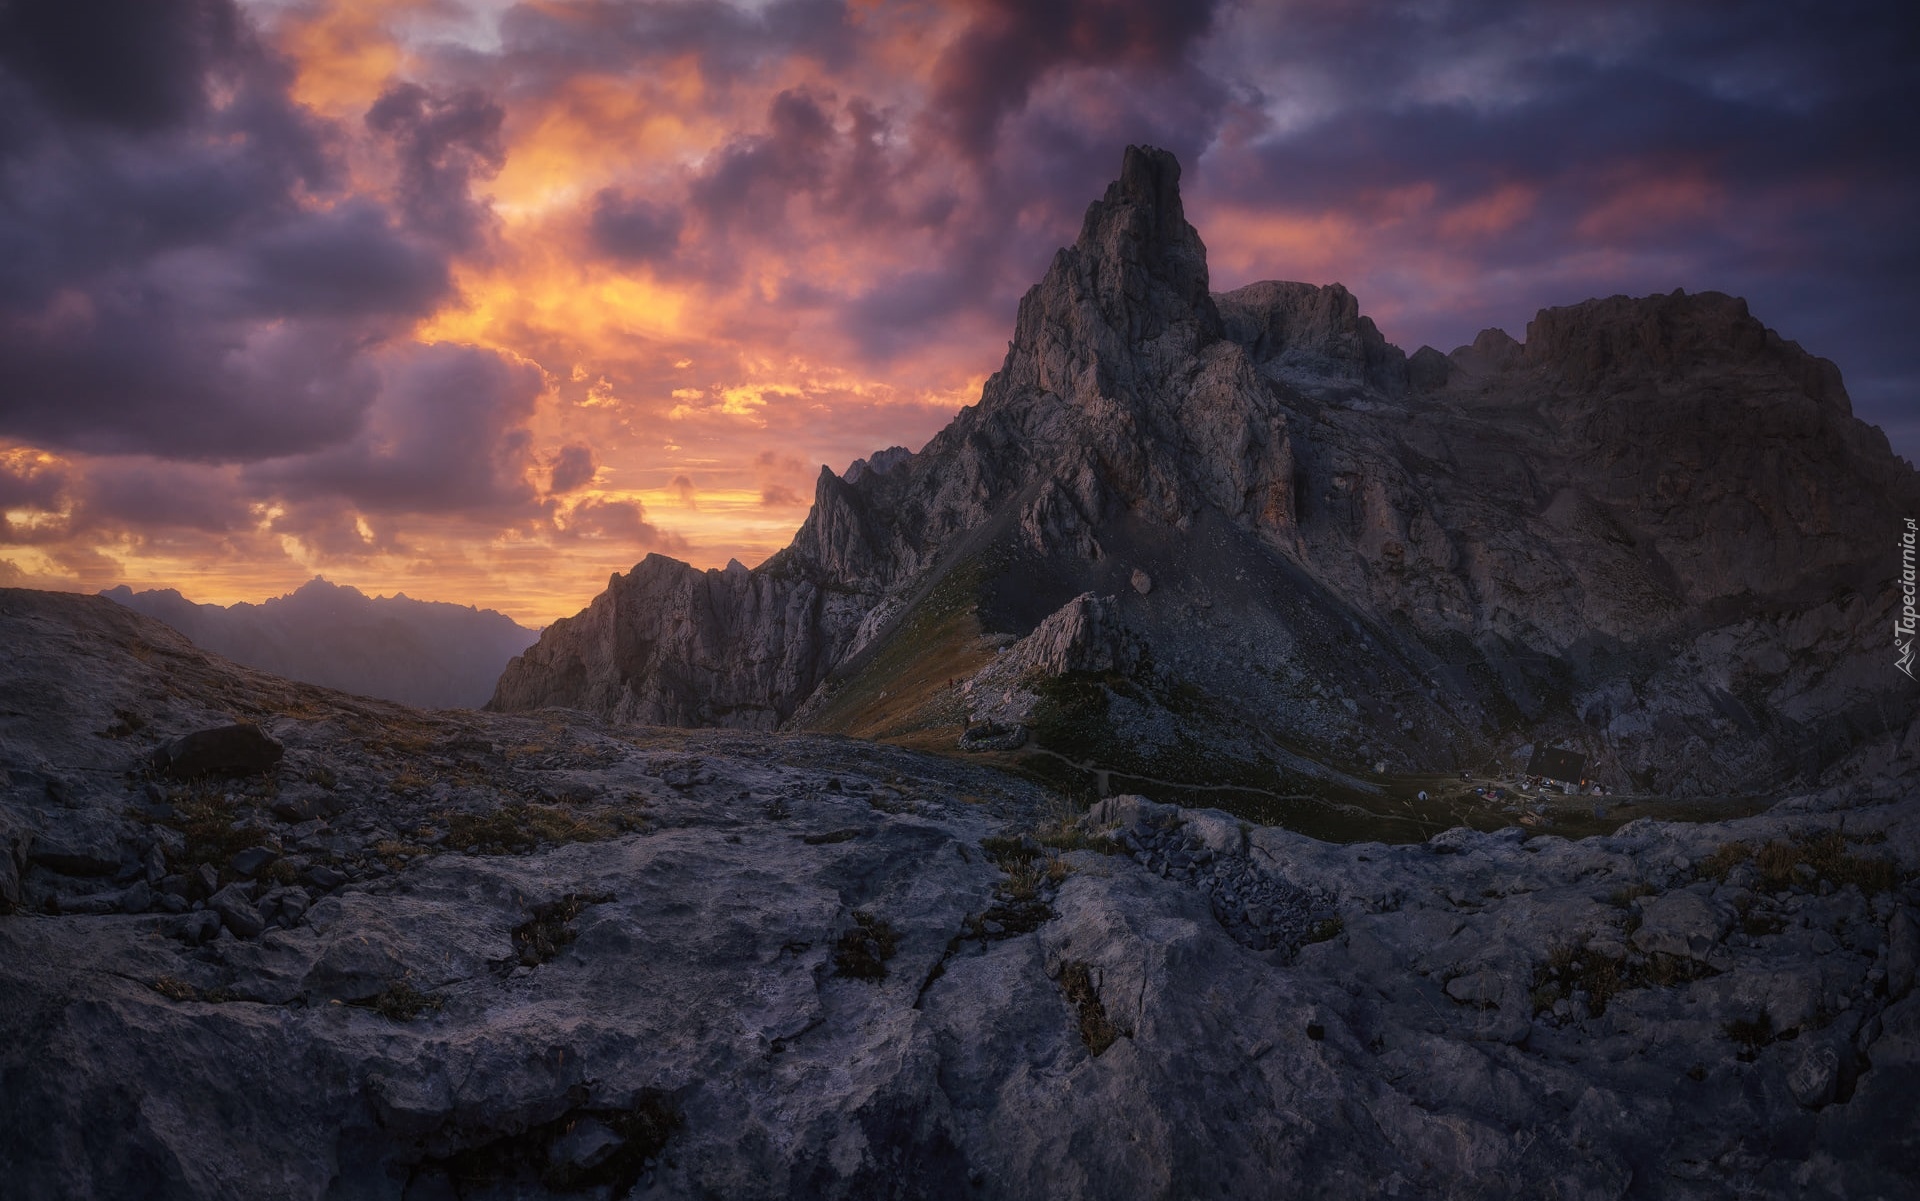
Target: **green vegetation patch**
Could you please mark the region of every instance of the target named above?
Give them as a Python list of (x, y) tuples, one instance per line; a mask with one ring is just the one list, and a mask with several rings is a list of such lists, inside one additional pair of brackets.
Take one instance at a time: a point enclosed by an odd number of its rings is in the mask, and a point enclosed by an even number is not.
[(581, 813), (560, 806), (519, 803), (510, 803), (484, 815), (449, 810), (436, 815), (448, 825), (447, 847), (458, 851), (480, 854), (520, 854), (530, 852), (543, 845), (601, 841), (644, 828), (644, 818), (624, 813), (603, 814)]
[(1094, 1057), (1098, 1057), (1115, 1042), (1121, 1033), (1111, 1020), (1098, 994), (1090, 966), (1082, 961), (1068, 961), (1062, 965), (1058, 980), (1061, 990), (1076, 1016), (1078, 1029), (1084, 1045)]
[(580, 894), (568, 893), (559, 899), (534, 906), (529, 920), (515, 927), (511, 934), (515, 960), (523, 966), (536, 966), (550, 960), (575, 940), (577, 933), (572, 923), (585, 908), (613, 900), (612, 894)]
[(171, 800), (174, 815), (165, 822), (181, 832), (186, 844), (183, 853), (169, 858), (180, 867), (189, 868), (203, 864), (213, 867), (224, 884), (233, 878), (228, 865), (233, 856), (243, 850), (263, 844), (270, 836), (267, 828), (249, 819), (242, 819), (238, 805), (223, 789), (208, 783), (194, 785), (183, 795), (176, 794)]
[(445, 1002), (443, 997), (417, 990), (408, 978), (404, 977), (392, 981), (379, 993), (364, 1001), (351, 1003), (359, 1007), (371, 1009), (392, 1021), (411, 1021), (426, 1013), (441, 1011)]
[(1758, 885), (1765, 891), (1782, 891), (1796, 884), (1825, 879), (1838, 889), (1852, 883), (1869, 895), (1890, 890), (1900, 883), (1900, 874), (1894, 861), (1880, 856), (1855, 854), (1852, 843), (1873, 845), (1884, 841), (1884, 835), (1866, 835), (1851, 840), (1836, 829), (1772, 840), (1757, 847), (1745, 841), (1732, 841), (1712, 851), (1697, 866), (1701, 876), (1723, 882), (1737, 866), (1750, 863), (1759, 875)]
[(1596, 1018), (1603, 1015), (1609, 1003), (1623, 991), (1640, 988), (1676, 986), (1719, 974), (1717, 970), (1693, 959), (1658, 952), (1639, 961), (1623, 955), (1613, 956), (1602, 954), (1587, 946), (1556, 944), (1550, 948), (1546, 960), (1535, 967), (1530, 996), (1536, 1014), (1550, 1009), (1561, 999), (1572, 1000), (1575, 993), (1583, 993), (1589, 1013)]
[(857, 910), (852, 915), (854, 924), (837, 939), (833, 960), (839, 974), (855, 978), (878, 981), (887, 976), (886, 964), (898, 951), (899, 933), (884, 919), (863, 910)]

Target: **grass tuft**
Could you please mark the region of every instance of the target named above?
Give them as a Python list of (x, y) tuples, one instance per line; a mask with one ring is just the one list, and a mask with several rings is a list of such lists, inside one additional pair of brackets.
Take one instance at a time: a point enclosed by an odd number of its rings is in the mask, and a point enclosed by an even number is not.
[(1120, 1033), (1110, 1019), (1098, 994), (1089, 965), (1079, 961), (1069, 961), (1063, 964), (1059, 977), (1059, 984), (1063, 993), (1076, 1012), (1078, 1028), (1083, 1042), (1093, 1056), (1097, 1057), (1112, 1045)]
[(427, 1012), (438, 1012), (444, 1007), (444, 998), (419, 991), (406, 977), (390, 982), (389, 986), (364, 1004), (392, 1021), (410, 1021)]
[(899, 936), (897, 931), (884, 919), (865, 911), (855, 911), (852, 915), (854, 924), (842, 934), (836, 944), (834, 962), (838, 973), (849, 977), (878, 981), (887, 976), (886, 962), (898, 951)]
[(1635, 899), (1656, 894), (1659, 890), (1649, 883), (1642, 881), (1635, 881), (1616, 890), (1608, 896), (1608, 903), (1617, 908), (1629, 909)]
[(447, 845), (457, 851), (482, 854), (512, 854), (529, 852), (544, 844), (603, 841), (641, 827), (641, 818), (619, 813), (610, 820), (594, 815), (583, 816), (557, 806), (513, 803), (483, 815), (450, 811), (436, 815), (449, 826)]
[(1754, 857), (1763, 887), (1770, 891), (1786, 890), (1796, 883), (1796, 870), (1804, 865), (1812, 869), (1817, 878), (1829, 880), (1836, 888), (1852, 884), (1868, 895), (1891, 890), (1899, 883), (1899, 872), (1892, 861), (1876, 856), (1864, 856), (1853, 854), (1845, 837), (1839, 830), (1827, 830), (1784, 840), (1776, 839), (1761, 847)]

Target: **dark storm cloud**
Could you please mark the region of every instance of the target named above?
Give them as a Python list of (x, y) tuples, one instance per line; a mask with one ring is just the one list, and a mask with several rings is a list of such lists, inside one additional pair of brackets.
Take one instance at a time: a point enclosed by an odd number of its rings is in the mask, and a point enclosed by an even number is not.
[(195, 465), (142, 462), (107, 466), (89, 473), (79, 493), (73, 523), (75, 532), (135, 530), (190, 530), (219, 535), (250, 525), (248, 501), (228, 474)]
[(639, 549), (673, 549), (682, 543), (645, 519), (644, 507), (638, 501), (595, 498), (585, 499), (573, 507), (558, 530), (562, 540), (601, 539), (628, 544)]
[(719, 0), (672, 0), (636, 4), (625, 0), (587, 0), (567, 5), (516, 6), (500, 20), (504, 72), (526, 86), (551, 85), (585, 71), (619, 74), (648, 69), (653, 63), (692, 56), (710, 82), (726, 82), (743, 77), (767, 63), (804, 55), (832, 70), (850, 65), (857, 43), (843, 0), (781, 0), (756, 11)]
[(254, 486), (297, 500), (333, 496), (369, 513), (488, 513), (504, 517), (532, 512), (535, 496), (529, 474), (536, 462), (524, 425), (545, 383), (538, 368), (482, 348), (443, 343), (393, 349), (381, 358), (380, 404), (361, 434), (350, 443), (293, 459), (263, 463), (247, 469)]
[(933, 66), (933, 112), (959, 150), (977, 157), (991, 153), (1000, 122), (1025, 106), (1035, 86), (1049, 73), (1069, 66), (1109, 66), (1147, 73), (1176, 66), (1214, 21), (1214, 2), (1165, 3), (1154, 0), (974, 0), (968, 27)]
[(70, 472), (55, 462), (45, 462), (30, 456), (17, 457), (0, 454), (0, 511), (11, 509), (28, 509), (51, 510), (57, 506), (60, 496), (70, 482)]
[(484, 94), (470, 89), (442, 95), (412, 82), (393, 85), (378, 98), (366, 115), (367, 128), (392, 141), (400, 167), (399, 203), (410, 229), (464, 251), (478, 245), (489, 211), (472, 197), (471, 184), (497, 173), (505, 158), (500, 134), (505, 111)]
[(683, 225), (681, 214), (669, 206), (625, 195), (617, 188), (606, 188), (596, 194), (589, 220), (590, 233), (594, 247), (608, 257), (631, 262), (659, 262), (670, 258), (678, 247)]
[(478, 244), (486, 219), (468, 189), (499, 166), (501, 109), (481, 95), (396, 85), (378, 100), (365, 121), (390, 150), (396, 184), (392, 206), (351, 190), (337, 150), (353, 132), (330, 125), (290, 100), (291, 69), (260, 43), (227, 0), (168, 3), (16, 3), (0, 11), (0, 342), (6, 385), (0, 432), (54, 448), (217, 461), (281, 457), (349, 443), (381, 401), (378, 350), (443, 301), (451, 289), (449, 253)]
[(295, 214), (262, 235), (238, 244), (244, 286), (238, 298), (246, 310), (300, 316), (410, 315), (425, 312), (449, 291), (451, 284), (446, 258), (431, 247), (400, 235), (381, 206), (356, 197), (327, 212)]
[(59, 116), (138, 130), (151, 130), (182, 121), (204, 106), (206, 74), (231, 56), (238, 35), (236, 15), (222, 0), (10, 0), (0, 7), (0, 62), (13, 74), (31, 84)]
[(548, 493), (558, 495), (574, 491), (591, 483), (598, 468), (596, 457), (591, 447), (583, 443), (574, 443), (565, 446), (555, 453), (551, 462)]
[(802, 90), (779, 93), (770, 105), (765, 132), (736, 139), (719, 153), (691, 186), (691, 203), (703, 220), (721, 227), (748, 227), (761, 233), (777, 233), (786, 221), (789, 205), (796, 195), (823, 192), (830, 178), (829, 153), (838, 139), (830, 116), (815, 97)]

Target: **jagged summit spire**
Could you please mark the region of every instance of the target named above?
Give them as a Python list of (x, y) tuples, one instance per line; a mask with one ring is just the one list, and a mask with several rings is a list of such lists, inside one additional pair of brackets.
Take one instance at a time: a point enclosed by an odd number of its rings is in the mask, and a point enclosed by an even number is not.
[(1057, 253), (1044, 279), (1023, 297), (1007, 362), (986, 396), (990, 408), (999, 398), (1042, 393), (1073, 396), (1088, 382), (1080, 377), (1090, 362), (1101, 365), (1100, 387), (1132, 392), (1138, 370), (1130, 361), (1147, 345), (1171, 336), (1183, 344), (1178, 351), (1164, 345), (1154, 359), (1169, 362), (1221, 336), (1221, 319), (1210, 294), (1205, 246), (1185, 217), (1179, 193), (1180, 165), (1170, 152), (1153, 147), (1128, 146), (1119, 176), (1086, 211), (1078, 240)]
[[(1156, 147), (1132, 145), (1126, 148), (1119, 178), (1109, 185), (1102, 199), (1089, 206), (1075, 250), (1093, 260), (1103, 310), (1114, 316), (1131, 312), (1137, 317), (1125, 327), (1133, 336), (1154, 336), (1160, 326), (1190, 315), (1199, 318), (1209, 335), (1217, 334), (1218, 320), (1212, 310), (1205, 247), (1197, 231), (1186, 220), (1179, 189), (1181, 168), (1173, 153)], [(1157, 320), (1137, 321), (1138, 309), (1151, 306)]]
[(1090, 205), (1082, 234), (1083, 242), (1092, 228), (1093, 219), (1104, 210), (1121, 205), (1136, 206), (1147, 214), (1156, 234), (1164, 238), (1171, 232), (1175, 237), (1192, 234), (1191, 227), (1186, 225), (1179, 189), (1181, 170), (1177, 159), (1171, 152), (1150, 146), (1130, 145), (1125, 149), (1120, 176), (1108, 186), (1102, 199)]

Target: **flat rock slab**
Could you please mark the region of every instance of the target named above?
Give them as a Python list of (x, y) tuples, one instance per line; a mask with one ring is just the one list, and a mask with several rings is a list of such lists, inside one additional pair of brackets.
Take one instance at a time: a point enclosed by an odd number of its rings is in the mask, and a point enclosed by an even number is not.
[(1731, 927), (1732, 915), (1722, 910), (1707, 898), (1690, 891), (1680, 891), (1649, 900), (1642, 907), (1642, 925), (1632, 935), (1632, 943), (1643, 952), (1704, 959)]

